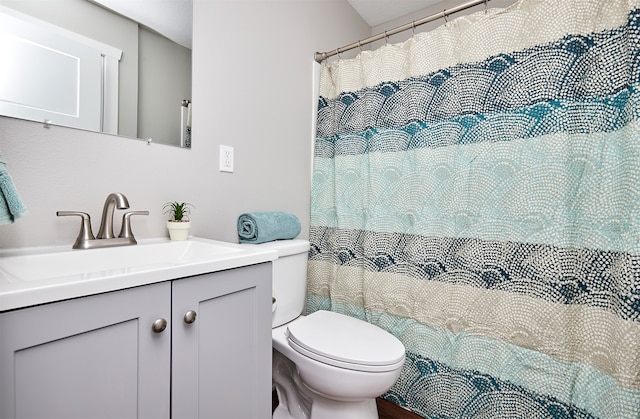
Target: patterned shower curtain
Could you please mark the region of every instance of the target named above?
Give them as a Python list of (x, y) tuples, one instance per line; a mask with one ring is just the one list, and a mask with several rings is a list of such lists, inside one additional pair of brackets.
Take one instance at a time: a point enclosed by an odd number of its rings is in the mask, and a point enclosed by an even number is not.
[(640, 0), (521, 0), (507, 9), (493, 9), (451, 21), (432, 32), (416, 34), (411, 40), (322, 65), (313, 179), (307, 311), (330, 310), (360, 318), (384, 328), (404, 342), (407, 358), (397, 383), (382, 397), (428, 418), (640, 418)]

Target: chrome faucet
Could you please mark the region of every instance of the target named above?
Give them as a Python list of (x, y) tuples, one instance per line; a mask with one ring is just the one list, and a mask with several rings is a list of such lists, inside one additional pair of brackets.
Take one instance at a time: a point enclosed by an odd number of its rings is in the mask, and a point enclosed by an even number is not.
[(82, 220), (79, 234), (73, 246), (74, 249), (87, 249), (116, 246), (135, 245), (137, 243), (131, 229), (131, 216), (136, 215), (148, 215), (150, 211), (130, 211), (123, 214), (121, 230), (119, 236), (115, 237), (113, 230), (113, 218), (115, 209), (129, 209), (129, 204), (127, 198), (121, 193), (110, 193), (106, 199), (103, 209), (100, 228), (97, 237), (93, 235), (90, 216), (88, 213), (75, 211), (57, 211), (57, 216), (80, 216)]
[(119, 209), (129, 209), (129, 203), (126, 197), (121, 193), (110, 193), (106, 199), (104, 204), (99, 231), (96, 239), (110, 239), (115, 238), (113, 231), (113, 218), (115, 207)]

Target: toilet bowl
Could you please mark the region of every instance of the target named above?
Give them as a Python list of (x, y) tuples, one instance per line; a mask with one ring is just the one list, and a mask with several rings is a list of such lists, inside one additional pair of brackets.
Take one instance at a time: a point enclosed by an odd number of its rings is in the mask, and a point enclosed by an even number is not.
[[(375, 398), (389, 389), (397, 380), (404, 361), (404, 346), (392, 335), (372, 324), (344, 315), (327, 311), (318, 311), (306, 316), (302, 316), (288, 324), (271, 330), (274, 353), (274, 368), (280, 363), (289, 363), (288, 369), (281, 366), (274, 379), (279, 396), (282, 392), (290, 393), (285, 398), (291, 405), (292, 399), (297, 405), (293, 411), (309, 412), (301, 416), (291, 415), (291, 406), (278, 407), (286, 412), (273, 418), (288, 418), (307, 417), (316, 419), (333, 418), (378, 418)], [(310, 400), (310, 406), (306, 406), (290, 394), (295, 392)]]
[(378, 419), (378, 414), (375, 398), (387, 391), (396, 381), (404, 364), (405, 348), (398, 339), (386, 331), (370, 323), (345, 315), (329, 311), (320, 310), (305, 316), (301, 315), (306, 297), (306, 280), (309, 243), (303, 240), (287, 240), (256, 245), (268, 247), (278, 251), (278, 259), (273, 262), (273, 287), (274, 299), (272, 307), (273, 380), (280, 402), (273, 415), (273, 419)]

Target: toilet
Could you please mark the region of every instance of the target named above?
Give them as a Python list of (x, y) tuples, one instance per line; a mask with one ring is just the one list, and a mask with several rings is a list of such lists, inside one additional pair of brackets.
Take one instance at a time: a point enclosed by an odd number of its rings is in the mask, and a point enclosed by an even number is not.
[(279, 404), (273, 415), (274, 419), (306, 418), (311, 419), (377, 419), (378, 415), (375, 398), (388, 390), (398, 378), (405, 359), (405, 348), (399, 340), (386, 331), (370, 323), (345, 315), (329, 311), (320, 310), (306, 316), (302, 315), (306, 298), (306, 283), (309, 242), (304, 240), (287, 240), (258, 244), (278, 252), (278, 259), (273, 262), (273, 300), (272, 327), (273, 367), (272, 374), (279, 400)]

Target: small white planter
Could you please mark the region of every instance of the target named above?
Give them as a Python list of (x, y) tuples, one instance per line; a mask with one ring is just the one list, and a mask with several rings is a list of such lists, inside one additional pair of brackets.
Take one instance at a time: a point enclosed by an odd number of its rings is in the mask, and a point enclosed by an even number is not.
[(190, 221), (167, 221), (167, 227), (169, 234), (171, 240), (185, 240), (188, 238), (191, 226)]

